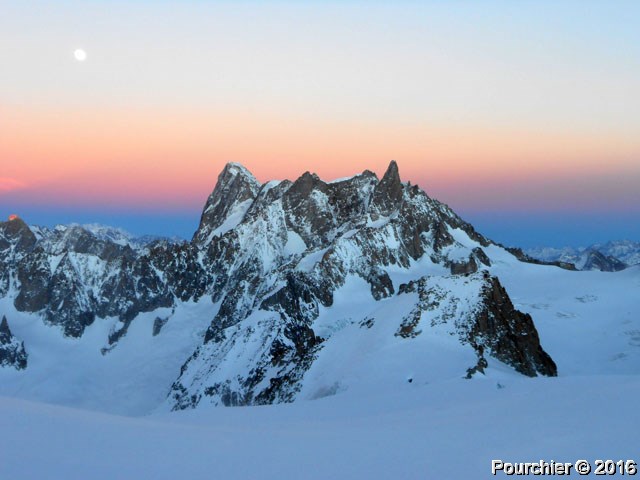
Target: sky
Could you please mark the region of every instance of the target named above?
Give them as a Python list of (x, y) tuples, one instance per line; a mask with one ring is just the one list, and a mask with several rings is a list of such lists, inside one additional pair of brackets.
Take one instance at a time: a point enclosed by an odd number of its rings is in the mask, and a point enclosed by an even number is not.
[[(73, 222), (114, 224), (138, 234), (193, 235), (204, 203), (225, 163), (242, 162), (260, 180), (295, 178), (309, 170), (329, 180), (370, 169), (382, 175), (390, 160), (397, 160), (403, 180), (418, 184), (431, 196), (445, 202), (492, 239), (513, 246), (579, 246), (612, 239), (640, 239), (640, 4), (635, 1), (496, 1), (352, 2), (60, 1), (41, 2), (0, 0), (0, 219), (16, 212), (30, 223), (49, 225)], [(73, 58), (77, 48), (86, 50), (86, 62)]]

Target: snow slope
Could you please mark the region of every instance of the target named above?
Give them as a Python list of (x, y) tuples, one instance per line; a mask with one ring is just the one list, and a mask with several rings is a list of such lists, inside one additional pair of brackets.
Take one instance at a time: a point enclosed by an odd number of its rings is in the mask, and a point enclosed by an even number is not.
[[(30, 365), (23, 371), (0, 367), (0, 394), (74, 407), (128, 415), (142, 415), (148, 413), (165, 399), (168, 387), (178, 374), (184, 361), (200, 342), (209, 323), (211, 311), (216, 308), (208, 298), (197, 303), (187, 302), (174, 309), (160, 309), (140, 316), (115, 348), (110, 349), (106, 340), (110, 331), (120, 323), (117, 318), (92, 324), (81, 339), (65, 337), (58, 327), (45, 325), (39, 316), (17, 312), (7, 297), (0, 300), (0, 310), (6, 312), (14, 321), (10, 324), (16, 338), (26, 339)], [(155, 317), (167, 318), (167, 322), (157, 336), (152, 335)]]
[(141, 418), (127, 418), (0, 397), (0, 478), (16, 480), (155, 479), (323, 479), (489, 479), (492, 458), (510, 462), (536, 462), (541, 459), (574, 463), (577, 459), (637, 459), (639, 419), (635, 400), (640, 394), (640, 382), (637, 376), (606, 376), (592, 375), (566, 378), (514, 378), (497, 382), (492, 379), (456, 380), (439, 385), (409, 384), (367, 399), (346, 394), (309, 402), (242, 408), (208, 408)]
[(529, 268), (523, 264), (506, 263), (496, 265), (494, 270), (508, 290), (517, 309), (530, 313), (535, 320), (542, 344), (558, 365), (558, 375), (619, 374), (640, 374), (640, 266), (631, 267), (620, 272), (605, 272), (593, 271), (575, 272), (548, 266)]
[[(31, 345), (33, 362), (24, 373), (0, 368), (0, 387), (5, 397), (0, 397), (0, 479), (165, 479), (181, 478), (278, 479), (497, 478), (490, 475), (491, 459), (516, 462), (556, 461), (573, 463), (579, 459), (637, 460), (640, 424), (637, 408), (640, 384), (640, 266), (613, 273), (572, 271), (520, 262), (497, 245), (485, 248), (492, 264), (490, 272), (499, 276), (517, 307), (533, 316), (543, 344), (558, 365), (558, 378), (525, 378), (493, 359), (484, 374), (467, 381), (458, 375), (465, 363), (456, 341), (449, 344), (457, 351), (448, 356), (446, 335), (431, 330), (400, 350), (384, 319), (385, 308), (398, 315), (402, 295), (376, 302), (377, 320), (370, 329), (351, 320), (367, 317), (362, 292), (370, 287), (361, 279), (351, 279), (336, 293), (334, 305), (321, 311), (313, 326), (331, 341), (307, 373), (297, 403), (224, 409), (207, 406), (181, 412), (150, 411), (149, 405), (159, 405), (167, 392), (157, 386), (171, 380), (210, 322), (211, 303), (184, 305), (180, 309), (148, 313), (135, 323), (114, 349), (103, 356), (98, 352), (106, 336), (104, 323), (90, 326), (81, 340), (64, 337), (58, 328), (44, 325), (38, 316), (11, 311), (14, 333)], [(395, 287), (424, 272), (447, 279), (441, 268), (425, 259), (405, 269), (389, 270)], [(151, 336), (153, 317), (164, 313), (169, 319), (159, 335)], [(31, 402), (27, 398), (128, 415), (122, 416)], [(59, 353), (55, 363), (37, 363), (38, 348)], [(472, 246), (472, 241), (462, 232), (453, 231), (458, 244)]]

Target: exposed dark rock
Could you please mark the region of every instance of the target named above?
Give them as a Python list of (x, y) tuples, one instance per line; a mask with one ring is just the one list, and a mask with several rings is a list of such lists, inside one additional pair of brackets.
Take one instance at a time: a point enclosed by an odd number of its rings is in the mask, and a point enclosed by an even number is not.
[(596, 250), (589, 250), (586, 254), (582, 270), (597, 270), (607, 272), (613, 272), (623, 270), (628, 267), (625, 263), (612, 256), (607, 256)]
[(306, 283), (303, 275), (295, 273), (291, 273), (287, 275), (285, 286), (280, 289), (272, 295), (263, 300), (260, 306), (260, 309), (280, 312), (279, 313), (283, 316), (291, 315), (299, 324), (308, 324), (318, 316), (318, 302), (311, 288)]
[(129, 245), (122, 245), (98, 237), (92, 232), (78, 225), (73, 225), (69, 227), (56, 229), (52, 232), (47, 240), (49, 244), (48, 253), (56, 255), (61, 255), (72, 252), (79, 254), (92, 255), (104, 261), (110, 261), (115, 259), (124, 257), (132, 259), (137, 255)]
[(157, 336), (161, 331), (162, 327), (168, 322), (168, 318), (155, 317), (153, 325), (152, 334), (153, 336)]
[(491, 261), (482, 248), (478, 247), (472, 249), (472, 252), (476, 260), (477, 260), (482, 264), (486, 266), (491, 266)]
[(371, 286), (371, 292), (374, 299), (378, 300), (392, 296), (395, 293), (392, 281), (387, 272), (379, 268), (377, 269), (373, 269), (367, 279), (368, 282)]
[(86, 290), (80, 279), (68, 254), (65, 254), (47, 284), (47, 295), (48, 303), (45, 312), (45, 317), (47, 321), (53, 324), (62, 326), (66, 335), (74, 337), (80, 337), (87, 325), (92, 324), (95, 318), (94, 303), (91, 292)]
[[(496, 277), (490, 276), (487, 271), (470, 276), (467, 282), (481, 281), (479, 309), (473, 310), (468, 318), (461, 318), (457, 311), (458, 299), (448, 292), (433, 284), (431, 279), (427, 277), (401, 285), (398, 294), (418, 293), (419, 301), (414, 309), (404, 318), (400, 329), (395, 335), (409, 338), (421, 333), (416, 329), (424, 313), (441, 310), (439, 316), (431, 321), (432, 327), (437, 323), (452, 323), (461, 341), (470, 344), (475, 350), (479, 359), (489, 355), (511, 366), (520, 373), (529, 376), (543, 375), (548, 376), (557, 376), (556, 364), (542, 348), (537, 331), (530, 316), (515, 309), (507, 293)], [(478, 367), (485, 368), (484, 362), (479, 362), (470, 374), (481, 371)]]
[(15, 307), (20, 311), (35, 312), (42, 310), (49, 304), (50, 300), (49, 281), (50, 283), (51, 273), (49, 265), (48, 256), (42, 249), (36, 248), (31, 254), (22, 258), (18, 263), (16, 267), (17, 272), (16, 276), (20, 286), (20, 288), (14, 302)]
[(440, 252), (444, 248), (453, 244), (455, 240), (454, 239), (449, 232), (447, 223), (444, 221), (439, 221), (435, 226), (433, 230), (433, 237), (434, 241), (433, 245), (436, 252)]
[(28, 356), (23, 342), (18, 341), (12, 333), (9, 327), (6, 317), (3, 315), (0, 325), (0, 367), (12, 367), (17, 370), (21, 370), (27, 367)]
[(372, 214), (372, 218), (376, 219), (380, 216), (388, 216), (399, 209), (403, 200), (403, 194), (404, 190), (400, 179), (398, 167), (396, 161), (391, 161), (384, 175), (374, 190), (371, 206)]
[(522, 374), (529, 376), (535, 376), (539, 374), (547, 376), (557, 376), (556, 364), (541, 346), (538, 334), (530, 315), (516, 310), (505, 290), (496, 277), (490, 277), (483, 290), (483, 308), (478, 314), (475, 322), (468, 335), (468, 340), (481, 357), (487, 350), (494, 357), (511, 366)]
[(17, 251), (22, 252), (26, 252), (35, 246), (37, 239), (26, 223), (20, 218), (16, 218), (5, 222), (0, 222), (0, 251), (12, 247)]
[(422, 333), (422, 330), (416, 330), (422, 317), (422, 311), (419, 309), (412, 311), (408, 316), (404, 318), (398, 330), (394, 335), (398, 337), (407, 338), (414, 338)]
[(477, 363), (474, 367), (467, 369), (466, 379), (471, 379), (476, 373), (480, 373), (484, 374), (484, 370), (488, 367), (488, 363), (480, 351), (478, 354), (479, 355)]
[(233, 163), (228, 163), (220, 174), (215, 188), (205, 204), (198, 229), (194, 237), (195, 242), (202, 244), (207, 242), (209, 234), (222, 225), (233, 208), (244, 202), (255, 198), (260, 188), (260, 183), (243, 166)]
[(2, 344), (6, 344), (10, 342), (13, 337), (7, 322), (6, 316), (2, 316), (2, 320), (0, 323), (0, 343)]
[(575, 265), (571, 263), (559, 261), (546, 262), (532, 257), (524, 253), (521, 248), (513, 247), (505, 247), (500, 244), (496, 244), (501, 246), (511, 253), (519, 260), (523, 262), (540, 265), (547, 265), (556, 266), (563, 269), (567, 270), (576, 271), (577, 269)]
[(119, 340), (125, 336), (128, 331), (129, 327), (131, 323), (130, 319), (122, 322), (115, 327), (110, 332), (108, 336), (108, 341), (110, 348), (116, 344)]
[(474, 256), (470, 255), (466, 261), (457, 261), (451, 262), (450, 268), (451, 274), (457, 275), (460, 274), (469, 274), (474, 273), (479, 269)]

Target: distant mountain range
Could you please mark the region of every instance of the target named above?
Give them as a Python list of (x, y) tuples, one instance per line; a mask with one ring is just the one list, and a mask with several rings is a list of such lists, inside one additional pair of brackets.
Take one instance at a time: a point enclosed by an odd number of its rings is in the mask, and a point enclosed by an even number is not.
[(89, 234), (97, 240), (109, 242), (117, 245), (130, 247), (136, 249), (147, 247), (157, 242), (166, 242), (175, 244), (185, 242), (185, 240), (179, 237), (167, 237), (156, 235), (135, 235), (121, 228), (96, 223), (86, 224), (81, 224), (74, 223), (66, 225), (57, 225), (53, 228), (33, 225), (29, 227), (38, 240), (53, 242), (65, 237), (74, 231), (83, 231)]
[(640, 264), (640, 243), (629, 240), (623, 240), (591, 245), (587, 247), (567, 247), (559, 248), (547, 247), (531, 248), (524, 251), (530, 257), (546, 262), (562, 262), (574, 264), (578, 270), (618, 271), (630, 266)]

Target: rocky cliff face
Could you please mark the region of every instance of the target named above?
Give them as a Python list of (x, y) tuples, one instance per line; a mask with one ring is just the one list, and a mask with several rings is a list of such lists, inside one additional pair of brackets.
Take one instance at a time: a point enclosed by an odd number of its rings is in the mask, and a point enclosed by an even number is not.
[(461, 298), (442, 288), (441, 281), (430, 277), (425, 277), (401, 286), (400, 292), (404, 294), (416, 292), (420, 300), (412, 312), (412, 316), (405, 319), (398, 334), (405, 336), (416, 336), (417, 320), (436, 307), (446, 306), (439, 320), (431, 319), (432, 327), (434, 322), (450, 322), (454, 325), (452, 331), (458, 336), (461, 343), (470, 345), (476, 353), (478, 358), (477, 366), (470, 369), (470, 374), (481, 370), (488, 363), (485, 356), (492, 356), (511, 366), (520, 373), (529, 376), (543, 375), (557, 376), (557, 366), (541, 347), (538, 335), (531, 317), (515, 309), (509, 297), (497, 278), (490, 276), (486, 271), (481, 274), (477, 274), (461, 279), (466, 291), (470, 288), (473, 293), (471, 308), (466, 309), (460, 304), (469, 302), (469, 298)]
[[(500, 249), (443, 204), (429, 197), (418, 187), (401, 182), (397, 164), (393, 161), (380, 181), (370, 170), (345, 180), (327, 183), (308, 171), (295, 181), (259, 183), (243, 166), (229, 163), (218, 177), (218, 183), (206, 203), (199, 227), (190, 243), (156, 242), (142, 247), (114, 241), (78, 226), (34, 233), (21, 219), (0, 223), (0, 296), (11, 296), (16, 310), (37, 313), (49, 324), (59, 326), (66, 336), (81, 337), (88, 326), (114, 316), (120, 320), (109, 336), (105, 355), (125, 336), (131, 323), (141, 314), (208, 297), (213, 303), (211, 322), (200, 345), (185, 362), (167, 397), (171, 409), (194, 407), (202, 401), (224, 405), (238, 405), (292, 401), (304, 390), (305, 377), (329, 345), (337, 328), (332, 316), (341, 316), (334, 298), (355, 284), (363, 286), (354, 298), (368, 308), (368, 315), (351, 315), (345, 325), (356, 333), (392, 327), (389, 342), (412, 342), (436, 325), (450, 325), (462, 348), (475, 352), (478, 363), (470, 369), (498, 360), (526, 375), (556, 375), (555, 365), (542, 349), (531, 317), (516, 310), (496, 278), (487, 273), (493, 263), (487, 249)], [(381, 320), (382, 310), (397, 302), (398, 312), (406, 310), (407, 299), (412, 299), (409, 311)], [(160, 319), (155, 334), (170, 320)]]
[(612, 256), (608, 256), (596, 250), (589, 250), (584, 252), (578, 264), (581, 270), (596, 270), (608, 272), (613, 272), (623, 270), (628, 266), (623, 262)]
[(11, 367), (17, 370), (26, 369), (28, 356), (24, 347), (24, 343), (20, 341), (12, 334), (5, 316), (3, 316), (0, 325), (0, 367)]

